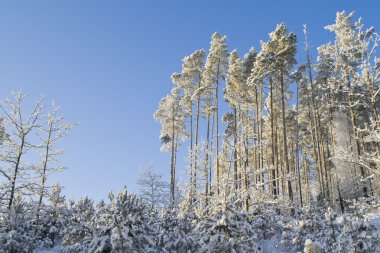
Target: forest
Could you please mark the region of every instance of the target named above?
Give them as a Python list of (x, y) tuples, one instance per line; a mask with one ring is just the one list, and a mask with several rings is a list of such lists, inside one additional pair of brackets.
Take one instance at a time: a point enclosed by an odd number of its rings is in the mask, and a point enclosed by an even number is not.
[[(173, 87), (161, 100), (153, 117), (161, 126), (160, 139), (162, 144), (161, 151), (171, 154), (167, 169), (170, 173), (169, 183), (150, 165), (143, 170), (137, 183), (142, 189), (136, 194), (124, 188), (118, 193), (109, 193), (108, 199), (97, 203), (89, 197), (83, 197), (78, 200), (67, 199), (62, 193), (62, 185), (49, 185), (49, 175), (63, 169), (58, 162), (63, 153), (59, 143), (75, 125), (64, 120), (57, 105), (46, 106), (45, 98), (37, 99), (31, 112), (27, 113), (23, 106), (28, 97), (20, 92), (13, 93), (12, 99), (5, 99), (1, 105), (0, 140), (0, 252), (8, 253), (51, 252), (75, 253), (154, 252), (298, 252), (312, 253), (323, 252), (380, 252), (380, 61), (377, 50), (380, 37), (373, 27), (367, 27), (354, 13), (336, 12), (335, 23), (323, 28), (334, 34), (334, 40), (318, 46), (314, 58), (309, 42), (307, 26), (303, 26), (304, 34), (294, 35), (283, 22), (278, 24), (261, 43), (260, 49), (252, 48), (242, 56), (236, 49), (229, 51), (227, 36), (216, 32), (212, 35), (209, 50), (199, 49), (182, 59), (182, 69), (171, 75)], [(186, 168), (178, 168), (179, 148), (187, 150)], [(180, 182), (177, 176), (181, 169), (187, 170), (186, 182)], [(302, 54), (305, 62), (296, 62), (297, 54)], [(297, 52), (300, 44), (303, 51)]]

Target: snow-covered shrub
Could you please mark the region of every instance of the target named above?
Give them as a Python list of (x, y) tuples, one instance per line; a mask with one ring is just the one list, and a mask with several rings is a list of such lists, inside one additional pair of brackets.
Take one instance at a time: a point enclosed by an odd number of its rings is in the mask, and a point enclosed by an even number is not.
[(0, 219), (1, 222), (0, 227), (0, 253), (24, 253), (31, 252), (35, 247), (34, 231), (32, 229), (32, 223), (30, 219), (30, 212), (29, 214), (30, 206), (20, 198), (18, 196), (14, 201), (12, 206), (10, 210), (2, 211)]
[(152, 217), (148, 215), (149, 208), (142, 203), (142, 200), (133, 194), (128, 194), (126, 189), (115, 196), (111, 192), (109, 196), (111, 203), (107, 205), (103, 202), (98, 205), (92, 217), (91, 227), (92, 231), (91, 237), (88, 242), (88, 251), (96, 253), (119, 252), (153, 252), (154, 246), (155, 245), (152, 239), (152, 235), (154, 234), (151, 224)]
[(136, 195), (132, 194), (128, 194), (126, 188), (124, 191), (120, 192), (114, 200), (111, 207), (112, 217), (111, 234), (110, 238), (112, 247), (112, 252), (151, 252), (154, 245), (151, 237), (152, 229), (149, 224), (149, 217), (147, 211), (148, 209)]
[(260, 252), (260, 248), (257, 243), (257, 236), (252, 227), (247, 221), (245, 216), (238, 213), (234, 213), (229, 211), (225, 211), (218, 214), (211, 218), (205, 218), (199, 221), (193, 232), (199, 236), (199, 245), (200, 247), (197, 252)]
[(105, 204), (103, 200), (96, 206), (95, 215), (93, 221), (93, 226), (95, 230), (94, 236), (89, 246), (89, 251), (95, 253), (106, 253), (111, 252), (112, 247), (111, 246), (110, 236), (111, 228), (112, 215), (111, 213), (110, 206)]
[(194, 252), (198, 245), (197, 238), (192, 232), (192, 223), (193, 219), (192, 215), (188, 215), (187, 213), (183, 213), (180, 217), (177, 210), (173, 209), (166, 209), (168, 210), (163, 210), (162, 217), (160, 217), (156, 225), (158, 230), (157, 241), (156, 245), (159, 252), (172, 252), (185, 253), (189, 251)]
[(336, 252), (378, 252), (380, 249), (380, 235), (378, 230), (371, 224), (366, 221), (363, 216), (360, 216), (349, 214), (341, 216), (338, 221), (340, 233), (337, 237), (336, 248)]
[(76, 202), (71, 201), (69, 209), (69, 219), (65, 227), (62, 232), (61, 232), (63, 236), (62, 241), (62, 253), (79, 253), (88, 251), (88, 247), (93, 237), (93, 231), (91, 222), (94, 215), (95, 210), (94, 209), (93, 200), (88, 197), (85, 197)]
[(321, 249), (321, 246), (319, 242), (317, 241), (313, 242), (311, 239), (307, 239), (305, 242), (304, 253), (319, 253)]
[(33, 224), (34, 228), (36, 245), (37, 249), (52, 248), (56, 245), (56, 241), (62, 236), (60, 234), (67, 221), (69, 220), (70, 214), (66, 205), (65, 197), (61, 195), (62, 187), (59, 185), (53, 185), (52, 189), (48, 193), (47, 204), (42, 203), (42, 204), (39, 208), (38, 215), (33, 215)]
[[(375, 226), (369, 223), (363, 215), (371, 209), (367, 204), (363, 206), (359, 205), (356, 207), (352, 207), (351, 211), (356, 209), (355, 213), (346, 213), (339, 216), (335, 213), (333, 209), (329, 207), (326, 211), (318, 210), (315, 212), (302, 212), (297, 219), (291, 219), (291, 217), (285, 217), (280, 223), (283, 227), (280, 244), (288, 250), (296, 252), (303, 249), (306, 252), (337, 252), (341, 253), (350, 252), (377, 252), (380, 250), (379, 245), (379, 233)], [(368, 208), (366, 212), (360, 211), (364, 208)]]

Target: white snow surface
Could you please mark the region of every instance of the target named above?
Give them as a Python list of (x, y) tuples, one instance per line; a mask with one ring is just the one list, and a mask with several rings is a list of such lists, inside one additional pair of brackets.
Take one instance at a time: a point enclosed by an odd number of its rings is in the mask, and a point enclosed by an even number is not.
[(380, 231), (380, 212), (375, 212), (377, 213), (369, 213), (367, 216), (368, 221), (372, 224)]
[(61, 242), (57, 242), (57, 245), (54, 247), (50, 249), (37, 249), (33, 252), (36, 253), (60, 253), (61, 251)]
[(277, 247), (276, 246), (276, 241), (272, 239), (270, 240), (264, 240), (263, 244), (262, 245), (262, 252), (265, 253), (284, 253), (286, 252), (282, 251)]

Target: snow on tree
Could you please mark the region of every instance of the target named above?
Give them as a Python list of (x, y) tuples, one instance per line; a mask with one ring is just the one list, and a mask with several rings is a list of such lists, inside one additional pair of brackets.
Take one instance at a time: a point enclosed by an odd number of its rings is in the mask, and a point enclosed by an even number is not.
[(234, 213), (227, 211), (217, 214), (216, 216), (201, 220), (194, 229), (199, 237), (198, 239), (200, 247), (196, 252), (260, 252), (261, 248), (256, 243), (257, 236), (250, 225), (245, 218), (245, 217), (238, 213)]
[(167, 191), (169, 187), (168, 183), (162, 179), (163, 175), (159, 174), (154, 170), (153, 165), (150, 164), (142, 169), (139, 178), (137, 182), (141, 187), (140, 196), (145, 202), (148, 205), (153, 209), (151, 210), (157, 210), (161, 208), (167, 204), (168, 200), (167, 195), (168, 197)]
[[(173, 83), (177, 84), (179, 88), (183, 90), (184, 94), (181, 103), (185, 109), (190, 119), (190, 165), (189, 163), (190, 171), (190, 185), (194, 185), (193, 191), (197, 189), (197, 172), (198, 168), (197, 163), (198, 159), (197, 155), (199, 138), (199, 132), (200, 108), (202, 96), (201, 92), (198, 90), (201, 89), (202, 80), (202, 76), (204, 68), (204, 61), (205, 53), (203, 49), (196, 51), (189, 56), (186, 56), (183, 60), (182, 69), (182, 73), (173, 73), (172, 78)], [(193, 124), (194, 104), (195, 100), (195, 137), (194, 135)]]
[(95, 212), (93, 200), (86, 196), (77, 201), (71, 200), (68, 210), (70, 214), (66, 217), (67, 219), (65, 226), (62, 232), (63, 236), (62, 241), (62, 253), (75, 253), (86, 252), (88, 251), (88, 247), (91, 242), (93, 234), (93, 231), (91, 222)]
[(173, 209), (163, 210), (162, 216), (160, 216), (156, 224), (158, 232), (156, 246), (163, 252), (191, 252), (195, 251), (198, 246), (197, 236), (192, 231), (193, 227), (192, 222), (193, 221), (192, 217), (184, 213), (181, 215), (177, 210)]
[(110, 241), (112, 248), (112, 252), (124, 252), (128, 251), (143, 252), (153, 252), (152, 248), (154, 244), (150, 236), (153, 231), (148, 221), (149, 213), (148, 215), (147, 209), (140, 199), (133, 194), (128, 194), (126, 189), (120, 192), (117, 196), (113, 198), (111, 208), (112, 218), (110, 226)]
[(30, 207), (28, 203), (24, 201), (21, 197), (16, 197), (12, 203), (12, 205), (7, 214), (2, 214), (2, 217), (0, 217), (1, 222), (0, 233), (0, 252), (19, 253), (25, 253), (29, 252), (33, 250), (35, 241), (33, 239), (32, 232), (30, 228), (32, 224), (28, 216), (28, 210)]
[(43, 124), (40, 128), (44, 135), (39, 135), (42, 144), (37, 147), (42, 150), (41, 155), (41, 162), (36, 166), (37, 174), (39, 174), (40, 182), (34, 190), (38, 192), (38, 203), (36, 213), (36, 226), (38, 226), (41, 206), (47, 191), (47, 176), (51, 173), (58, 170), (62, 169), (61, 167), (53, 165), (59, 162), (58, 157), (63, 154), (63, 150), (56, 148), (57, 142), (67, 135), (69, 130), (73, 125), (69, 123), (65, 122), (63, 117), (58, 115), (58, 107), (53, 102), (52, 107), (52, 111), (47, 115), (46, 124)]
[[(142, 189), (139, 197), (125, 189), (115, 195), (110, 192), (109, 200), (96, 203), (89, 197), (66, 201), (60, 185), (48, 186), (48, 175), (60, 168), (57, 157), (63, 152), (56, 145), (72, 126), (59, 117), (55, 106), (46, 116), (42, 99), (37, 101), (29, 114), (24, 111), (25, 94), (15, 93), (13, 100), (4, 100), (0, 122), (0, 237), (0, 253), (36, 252), (59, 245), (63, 253), (164, 252), (262, 252), (269, 251), (294, 252), (380, 252), (380, 214), (379, 105), (380, 62), (376, 55), (379, 38), (373, 27), (365, 29), (360, 19), (353, 21), (354, 13), (337, 12), (335, 23), (325, 28), (335, 34), (335, 40), (319, 47), (316, 63), (312, 63), (306, 24), (304, 28), (306, 61), (296, 66), (296, 37), (281, 22), (269, 36), (269, 40), (261, 43), (261, 51), (251, 50), (241, 59), (236, 51), (228, 52), (225, 36), (215, 33), (205, 62), (205, 51), (199, 50), (184, 58), (181, 72), (172, 74), (174, 88), (160, 102), (154, 117), (161, 125), (162, 150), (171, 153), (169, 186), (151, 166), (144, 168), (138, 181)], [(187, 197), (180, 201), (176, 172), (177, 151), (189, 136), (189, 181), (182, 187)], [(41, 156), (38, 162), (27, 160), (33, 153), (39, 151)], [(221, 88), (228, 108), (223, 105), (220, 98)], [(297, 97), (291, 100), (292, 90)]]
[(11, 208), (14, 200), (16, 196), (20, 191), (25, 190), (30, 183), (31, 172), (29, 168), (25, 163), (23, 159), (24, 155), (32, 148), (32, 144), (30, 142), (30, 135), (32, 135), (34, 130), (40, 127), (42, 115), (42, 112), (45, 106), (42, 99), (37, 100), (31, 112), (28, 114), (24, 111), (23, 104), (27, 96), (21, 92), (13, 93), (13, 99), (7, 99), (3, 101), (1, 108), (4, 114), (4, 122), (6, 126), (7, 135), (4, 142), (0, 156), (1, 160), (9, 165), (9, 167), (0, 170), (1, 174), (5, 177), (6, 182), (4, 186), (2, 195), (7, 197), (3, 197), (2, 200), (7, 200), (8, 204), (7, 204), (9, 211)]
[(215, 142), (216, 148), (215, 146), (216, 158), (215, 156), (216, 164), (215, 170), (216, 180), (216, 192), (218, 195), (220, 190), (220, 186), (219, 155), (219, 111), (219, 86), (221, 82), (225, 77), (228, 70), (228, 59), (229, 55), (228, 51), (228, 47), (226, 43), (228, 37), (222, 36), (217, 32), (213, 34), (209, 51), (205, 64), (205, 68), (202, 79), (203, 79), (205, 89), (212, 90), (211, 94), (214, 95), (215, 120), (216, 126), (215, 125), (216, 133)]
[(155, 112), (154, 117), (157, 121), (160, 121), (162, 127), (161, 131), (160, 138), (163, 144), (161, 150), (166, 151), (171, 150), (171, 155), (170, 198), (171, 203), (173, 204), (175, 199), (175, 168), (176, 154), (178, 147), (179, 138), (183, 139), (187, 137), (185, 121), (186, 118), (185, 109), (182, 105), (181, 102), (182, 97), (178, 88), (173, 88), (171, 94), (168, 95), (161, 100), (159, 106), (158, 110)]

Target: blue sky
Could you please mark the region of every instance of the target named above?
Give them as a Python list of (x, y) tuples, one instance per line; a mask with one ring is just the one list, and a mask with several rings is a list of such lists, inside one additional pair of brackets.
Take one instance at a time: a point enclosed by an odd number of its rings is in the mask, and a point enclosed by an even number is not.
[[(334, 22), (337, 10), (356, 11), (357, 17), (362, 15), (364, 24), (380, 29), (379, 1), (75, 1), (68, 1), (0, 1), (0, 98), (9, 97), (12, 90), (21, 90), (34, 98), (44, 94), (50, 100), (55, 100), (62, 108), (61, 112), (69, 122), (80, 122), (62, 142), (67, 152), (61, 157), (62, 163), (68, 169), (55, 175), (50, 181), (60, 181), (69, 197), (88, 195), (96, 199), (105, 198), (110, 190), (116, 191), (126, 185), (135, 192), (139, 189), (136, 183), (141, 167), (153, 161), (156, 169), (167, 176), (169, 172), (170, 156), (160, 152), (159, 132), (161, 127), (152, 117), (159, 101), (172, 87), (170, 76), (172, 72), (181, 71), (181, 58), (200, 48), (208, 49), (211, 35), (216, 31), (227, 35), (230, 50), (237, 48), (242, 56), (252, 46), (258, 49), (260, 40), (267, 40), (269, 32), (273, 30), (277, 23), (285, 22), (290, 30), (298, 35), (300, 50), (303, 42), (302, 25), (307, 22), (309, 29), (309, 37), (314, 55), (316, 47), (331, 40), (333, 36), (322, 28)], [(184, 151), (178, 157), (179, 171), (184, 165)], [(300, 62), (304, 60), (301, 52), (298, 56)]]

